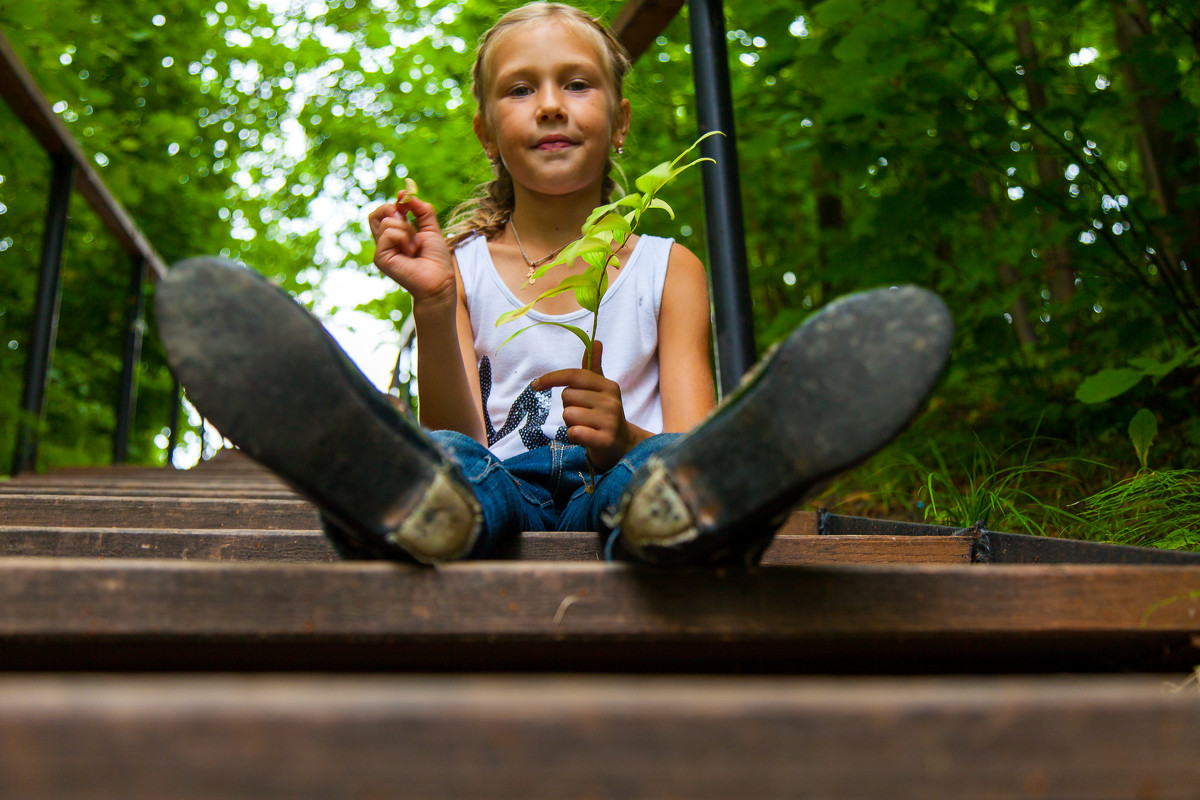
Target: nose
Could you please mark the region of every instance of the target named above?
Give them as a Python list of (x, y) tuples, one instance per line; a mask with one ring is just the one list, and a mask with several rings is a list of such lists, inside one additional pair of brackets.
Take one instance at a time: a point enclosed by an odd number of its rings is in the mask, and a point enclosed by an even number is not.
[(565, 108), (562, 102), (561, 93), (553, 88), (539, 93), (541, 101), (538, 110), (538, 115), (539, 121), (556, 120), (561, 120), (565, 119)]

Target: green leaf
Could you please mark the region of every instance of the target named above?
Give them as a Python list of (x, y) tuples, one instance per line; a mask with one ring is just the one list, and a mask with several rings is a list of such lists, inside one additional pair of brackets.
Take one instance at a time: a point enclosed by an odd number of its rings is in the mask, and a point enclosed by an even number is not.
[(691, 167), (704, 162), (716, 163), (714, 159), (706, 157), (701, 157), (681, 167), (674, 169), (670, 175), (670, 179), (674, 179), (678, 175)]
[[(713, 136), (719, 135), (724, 136), (724, 132), (720, 131), (711, 131), (699, 137), (689, 148), (688, 148), (671, 162), (671, 166), (674, 170), (676, 164), (678, 164), (689, 153), (696, 149), (705, 140)], [(676, 170), (676, 174), (682, 170)], [(693, 164), (698, 162), (694, 161)]]
[(1147, 460), (1150, 447), (1157, 435), (1158, 425), (1155, 415), (1147, 409), (1142, 408), (1135, 414), (1130, 423), (1128, 430), (1129, 435), (1142, 468), (1147, 468)]
[(533, 328), (544, 325), (551, 325), (561, 328), (570, 332), (580, 339), (586, 349), (590, 350), (591, 346), (591, 341), (590, 336), (586, 332), (579, 328), (571, 325), (550, 321), (538, 321), (531, 325), (516, 331), (503, 342), (498, 349), (502, 348), (519, 335)]
[(610, 213), (599, 219), (596, 223), (592, 225), (589, 231), (589, 235), (597, 235), (603, 232), (609, 232), (616, 238), (627, 239), (630, 235), (632, 231), (630, 222), (621, 214)]
[(644, 196), (638, 192), (634, 192), (623, 197), (616, 201), (614, 205), (619, 206), (632, 207), (639, 208), (643, 206), (644, 200)]
[(653, 198), (649, 207), (663, 210), (667, 212), (671, 219), (675, 218), (674, 212), (671, 206), (664, 201), (657, 198)]
[(584, 285), (579, 286), (575, 288), (575, 295), (577, 301), (582, 308), (592, 313), (596, 313), (598, 307), (599, 299), (596, 284), (589, 282)]
[(589, 215), (581, 229), (581, 233), (586, 235), (591, 227), (601, 218), (610, 212), (615, 210), (622, 205), (630, 205), (626, 201), (631, 197), (636, 198), (639, 196), (635, 194), (621, 198), (614, 202), (596, 207)]
[(813, 10), (813, 14), (822, 25), (832, 27), (840, 24), (864, 13), (863, 0), (827, 0), (818, 4)]
[(1084, 403), (1099, 403), (1120, 395), (1132, 388), (1146, 375), (1140, 370), (1119, 368), (1121, 369), (1106, 369), (1086, 379), (1081, 383), (1076, 392), (1076, 399)]
[(598, 237), (588, 236), (573, 243), (567, 247), (552, 261), (538, 268), (534, 273), (534, 279), (541, 278), (553, 268), (560, 265), (572, 263), (575, 259), (583, 256), (591, 252), (600, 252), (607, 253), (611, 252), (611, 243)]
[(590, 252), (582, 256), (583, 260), (592, 267), (598, 267), (606, 264), (610, 259), (611, 252)]
[(522, 317), (532, 309), (534, 303), (529, 303), (521, 308), (501, 314), (495, 322), (495, 326), (499, 327)]
[(653, 195), (672, 178), (672, 162), (663, 162), (635, 180), (635, 185), (639, 191), (647, 195)]
[(1130, 364), (1152, 377), (1157, 381), (1185, 363), (1193, 355), (1193, 351), (1180, 348), (1175, 351), (1171, 359), (1165, 363), (1148, 356), (1140, 356), (1129, 360)]

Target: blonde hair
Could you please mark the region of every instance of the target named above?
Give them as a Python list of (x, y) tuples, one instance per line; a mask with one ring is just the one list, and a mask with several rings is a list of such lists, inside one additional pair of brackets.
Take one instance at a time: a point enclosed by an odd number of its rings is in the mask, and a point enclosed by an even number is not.
[[(614, 112), (622, 97), (623, 81), (631, 66), (628, 52), (607, 27), (594, 17), (579, 9), (561, 3), (535, 2), (520, 7), (505, 14), (480, 38), (472, 71), (472, 93), (480, 114), (487, 115), (485, 84), (490, 75), (486, 74), (488, 57), (496, 42), (504, 35), (518, 26), (545, 20), (559, 20), (569, 25), (585, 37), (594, 41), (605, 56), (614, 94)], [(474, 235), (480, 234), (491, 240), (501, 233), (512, 214), (515, 201), (512, 177), (500, 158), (492, 162), (493, 178), (477, 187), (475, 195), (455, 208), (445, 231), (451, 249)], [(614, 165), (610, 156), (606, 161), (600, 203), (608, 202), (619, 186), (611, 175)]]

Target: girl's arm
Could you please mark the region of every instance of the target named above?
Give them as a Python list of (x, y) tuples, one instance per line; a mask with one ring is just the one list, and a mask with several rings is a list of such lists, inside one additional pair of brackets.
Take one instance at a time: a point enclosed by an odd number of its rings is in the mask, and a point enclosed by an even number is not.
[[(441, 233), (433, 206), (415, 197), (404, 198), (403, 193), (397, 202), (383, 205), (371, 212), (369, 222), (376, 245), (374, 260), (379, 269), (409, 291), (413, 298), (413, 314), (417, 331), (420, 420), (425, 427), (458, 431), (486, 443), (480, 408), (478, 380), (466, 366), (474, 360), (471, 331), (461, 279)], [(416, 220), (415, 227), (408, 217), (410, 211)]]
[(462, 283), (456, 271), (457, 296), (452, 318), (439, 308), (420, 310), (415, 302), (413, 311), (416, 322), (419, 417), (422, 426), (431, 430), (453, 430), (464, 434), (487, 446), (487, 441), (481, 414), (481, 393), (477, 371), (467, 366), (475, 363), (473, 336)]
[(715, 406), (715, 393), (710, 356), (711, 317), (706, 274), (701, 261), (684, 246), (675, 243), (671, 252), (659, 316), (659, 355), (660, 393), (663, 410), (664, 432), (686, 432), (703, 420)]

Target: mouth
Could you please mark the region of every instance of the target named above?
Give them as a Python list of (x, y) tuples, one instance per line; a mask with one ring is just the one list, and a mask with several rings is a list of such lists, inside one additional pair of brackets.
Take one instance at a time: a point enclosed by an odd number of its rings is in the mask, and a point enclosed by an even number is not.
[(537, 142), (534, 149), (541, 151), (555, 151), (564, 149), (574, 146), (573, 142), (565, 136), (559, 135), (551, 135), (542, 138)]

